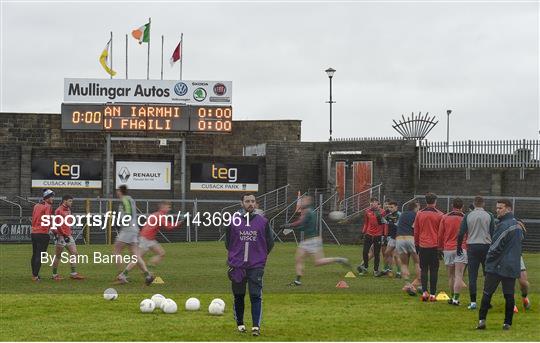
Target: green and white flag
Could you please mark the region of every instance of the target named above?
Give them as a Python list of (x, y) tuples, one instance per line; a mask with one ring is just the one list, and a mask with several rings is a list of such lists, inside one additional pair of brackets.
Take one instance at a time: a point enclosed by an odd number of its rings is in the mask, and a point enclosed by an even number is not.
[(150, 39), (150, 22), (132, 31), (132, 36), (136, 39), (138, 40), (139, 44), (145, 43), (149, 43)]

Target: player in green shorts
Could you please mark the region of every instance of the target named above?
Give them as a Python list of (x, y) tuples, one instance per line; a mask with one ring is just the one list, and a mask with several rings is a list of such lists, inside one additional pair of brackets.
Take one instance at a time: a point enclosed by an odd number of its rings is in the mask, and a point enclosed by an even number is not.
[(284, 233), (287, 234), (293, 231), (289, 228), (297, 228), (304, 233), (304, 238), (300, 243), (296, 252), (296, 279), (289, 285), (294, 286), (300, 286), (304, 268), (304, 262), (305, 258), (308, 254), (314, 257), (315, 266), (321, 266), (333, 263), (339, 263), (348, 269), (352, 269), (347, 258), (339, 257), (329, 257), (325, 258), (322, 244), (322, 240), (317, 229), (317, 217), (312, 204), (313, 202), (311, 196), (307, 196), (300, 199), (301, 215), (299, 219), (292, 223), (283, 225)]

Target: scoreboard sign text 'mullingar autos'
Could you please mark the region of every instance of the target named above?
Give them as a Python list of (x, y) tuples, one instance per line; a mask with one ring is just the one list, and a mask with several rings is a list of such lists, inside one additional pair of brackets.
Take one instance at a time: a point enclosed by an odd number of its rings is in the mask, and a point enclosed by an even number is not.
[(193, 191), (241, 191), (258, 192), (258, 165), (239, 164), (211, 162), (212, 163), (191, 163), (190, 188)]
[(176, 80), (148, 80), (126, 79), (103, 79), (65, 78), (64, 83), (64, 103), (141, 103), (164, 104), (203, 105), (225, 106), (232, 104), (232, 81), (198, 81)]

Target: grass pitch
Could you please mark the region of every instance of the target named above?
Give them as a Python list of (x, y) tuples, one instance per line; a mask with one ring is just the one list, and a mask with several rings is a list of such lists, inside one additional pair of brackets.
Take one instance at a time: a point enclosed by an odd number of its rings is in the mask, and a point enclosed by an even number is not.
[[(113, 247), (102, 245), (79, 246), (79, 253), (89, 255), (90, 264), (79, 265), (79, 271), (89, 278), (83, 281), (66, 280), (55, 282), (49, 279), (52, 268), (44, 265), (41, 272), (43, 281), (37, 285), (30, 281), (30, 245), (0, 245), (0, 339), (12, 341), (149, 341), (187, 340), (194, 341), (236, 341), (253, 340), (253, 336), (237, 333), (231, 309), (232, 301), (229, 282), (226, 276), (226, 252), (221, 242), (163, 244), (167, 254), (163, 262), (153, 271), (166, 282), (145, 287), (141, 273), (136, 269), (130, 273), (131, 284), (125, 285), (113, 285), (112, 281), (116, 273), (115, 265), (91, 263), (94, 251), (110, 254)], [(294, 244), (276, 244), (265, 271), (262, 334), (261, 341), (391, 341), (399, 340), (458, 341), (539, 341), (540, 303), (540, 254), (525, 254), (531, 287), (529, 296), (534, 306), (531, 311), (523, 312), (517, 285), (516, 298), (520, 312), (515, 315), (513, 328), (507, 332), (501, 330), (504, 313), (504, 302), (500, 290), (494, 295), (493, 308), (488, 315), (488, 330), (475, 331), (478, 312), (465, 309), (469, 299), (467, 290), (463, 291), (461, 307), (454, 307), (443, 302), (422, 304), (417, 297), (411, 297), (400, 291), (404, 283), (401, 279), (366, 276), (343, 279), (346, 272), (341, 266), (333, 265), (316, 268), (308, 260), (302, 287), (291, 288), (286, 285), (294, 278)], [(139, 301), (157, 292), (177, 301), (179, 313), (167, 315), (158, 310), (150, 314), (141, 314), (138, 307)], [(324, 250), (328, 256), (346, 256), (355, 264), (359, 263), (361, 251), (360, 246), (343, 246), (327, 245)], [(215, 317), (208, 315), (207, 308), (211, 300), (217, 297), (223, 298), (227, 304), (225, 316)], [(201, 311), (187, 313), (184, 309), (184, 301), (193, 295), (201, 300)], [(105, 301), (101, 295), (107, 287), (117, 288), (120, 297), (115, 301)], [(441, 265), (438, 289), (448, 292), (446, 272)], [(334, 285), (341, 280), (346, 280), (350, 289), (336, 289)], [(250, 325), (249, 300), (246, 296), (246, 325)], [(60, 266), (60, 273), (67, 277), (70, 268), (65, 264)]]

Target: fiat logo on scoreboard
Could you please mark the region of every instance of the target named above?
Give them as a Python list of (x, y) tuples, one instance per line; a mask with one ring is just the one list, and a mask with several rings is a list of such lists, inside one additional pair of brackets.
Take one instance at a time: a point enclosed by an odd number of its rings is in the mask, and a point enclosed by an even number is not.
[(214, 85), (213, 90), (214, 94), (219, 96), (223, 96), (226, 92), (226, 86), (222, 83), (218, 83)]

